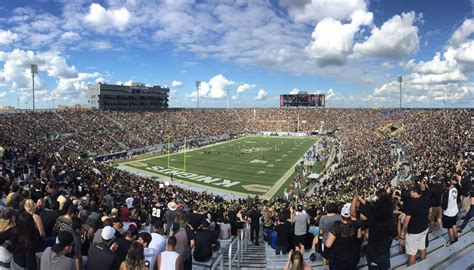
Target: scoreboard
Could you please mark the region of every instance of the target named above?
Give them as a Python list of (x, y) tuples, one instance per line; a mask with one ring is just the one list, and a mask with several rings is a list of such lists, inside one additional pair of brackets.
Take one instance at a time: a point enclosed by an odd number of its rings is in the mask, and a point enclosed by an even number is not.
[(298, 94), (288, 94), (280, 95), (280, 107), (324, 107), (325, 105), (325, 95), (321, 94), (312, 94), (300, 93)]

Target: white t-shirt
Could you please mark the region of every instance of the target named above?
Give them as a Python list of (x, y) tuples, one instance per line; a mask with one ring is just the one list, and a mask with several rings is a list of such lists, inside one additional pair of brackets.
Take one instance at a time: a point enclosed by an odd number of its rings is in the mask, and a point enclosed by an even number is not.
[(145, 261), (144, 259), (145, 266), (149, 269), (155, 269), (155, 265), (157, 256), (158, 255), (156, 250), (153, 248), (144, 248), (144, 253)]
[(157, 233), (151, 233), (152, 239), (148, 246), (151, 248), (155, 249), (157, 254), (158, 255), (162, 252), (166, 250), (166, 241), (165, 237)]
[(457, 215), (459, 210), (458, 211), (457, 200), (458, 192), (456, 188), (455, 187), (451, 187), (449, 191), (448, 201), (448, 205), (446, 210), (443, 210), (443, 213), (445, 216), (452, 217)]
[(134, 199), (132, 197), (128, 197), (125, 201), (127, 205), (128, 210), (129, 209), (133, 207), (133, 205)]

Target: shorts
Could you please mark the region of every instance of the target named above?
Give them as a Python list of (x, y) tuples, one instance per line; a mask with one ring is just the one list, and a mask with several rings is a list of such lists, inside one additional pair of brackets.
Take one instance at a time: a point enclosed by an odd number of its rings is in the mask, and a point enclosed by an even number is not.
[(418, 250), (422, 250), (426, 249), (426, 239), (428, 232), (428, 227), (427, 229), (420, 233), (416, 234), (407, 234), (406, 237), (406, 254), (413, 256), (417, 254)]
[(441, 206), (437, 207), (433, 207), (431, 208), (431, 212), (429, 216), (429, 221), (432, 222), (436, 222), (442, 218), (442, 210)]
[(443, 215), (442, 218), (442, 222), (443, 228), (448, 229), (450, 229), (456, 225), (457, 217), (457, 215), (456, 215), (452, 217), (447, 216)]
[(306, 235), (294, 235), (294, 245), (296, 246), (302, 244), (300, 245), (305, 245), (306, 241)]

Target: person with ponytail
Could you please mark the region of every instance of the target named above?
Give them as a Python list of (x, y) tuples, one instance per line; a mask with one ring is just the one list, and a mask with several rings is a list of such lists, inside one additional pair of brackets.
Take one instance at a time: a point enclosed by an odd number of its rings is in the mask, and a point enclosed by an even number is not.
[(122, 262), (119, 269), (122, 270), (145, 270), (149, 269), (145, 266), (144, 261), (144, 249), (143, 245), (135, 241), (136, 242), (133, 242), (128, 251), (127, 254), (125, 261)]
[(284, 270), (310, 270), (313, 268), (310, 266), (305, 264), (304, 260), (303, 255), (299, 250), (294, 250), (296, 251), (290, 251), (288, 257), (289, 260), (285, 266)]

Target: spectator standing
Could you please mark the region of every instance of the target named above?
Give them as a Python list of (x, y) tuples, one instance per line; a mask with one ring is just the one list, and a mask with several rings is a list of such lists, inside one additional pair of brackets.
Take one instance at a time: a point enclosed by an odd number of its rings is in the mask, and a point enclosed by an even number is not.
[(120, 265), (120, 270), (144, 270), (149, 269), (145, 266), (144, 261), (144, 250), (143, 246), (139, 243), (138, 242), (134, 242), (130, 247), (128, 250), (125, 261), (123, 261)]
[(166, 251), (163, 252), (158, 256), (157, 261), (157, 269), (160, 270), (166, 270), (170, 269), (183, 270), (183, 262), (180, 254), (175, 251), (176, 250), (176, 246), (177, 240), (174, 236), (170, 236), (167, 243), (166, 247)]
[(216, 246), (218, 237), (217, 233), (209, 231), (209, 222), (205, 220), (201, 226), (201, 230), (196, 233), (195, 240), (195, 246), (193, 252), (193, 257), (196, 261), (200, 262), (204, 262), (210, 260), (212, 256), (212, 249)]
[(165, 233), (166, 237), (170, 232), (173, 224), (174, 224), (176, 217), (178, 214), (177, 210), (177, 206), (175, 202), (169, 202), (167, 206), (168, 208), (169, 209), (165, 212), (164, 217), (166, 222)]
[(11, 269), (19, 269), (36, 270), (37, 266), (35, 253), (37, 252), (40, 246), (40, 238), (34, 222), (33, 218), (29, 213), (23, 212), (16, 221), (16, 226), (11, 235), (12, 249), (13, 259), (11, 263)]
[(471, 207), (471, 196), (474, 194), (471, 194), (472, 186), (471, 178), (467, 172), (463, 170), (461, 177), (460, 185), (461, 185), (462, 205), (462, 209), (465, 215), (467, 214)]
[(9, 270), (12, 259), (11, 246), (11, 242), (10, 240), (12, 231), (15, 229), (15, 212), (16, 212), (13, 208), (9, 207), (2, 207), (0, 210), (0, 269), (5, 268)]
[(158, 251), (153, 248), (149, 247), (150, 242), (151, 244), (152, 238), (150, 234), (146, 232), (141, 232), (137, 240), (137, 242), (143, 245), (144, 249), (144, 260), (145, 266), (149, 269), (155, 269), (155, 264), (158, 253)]
[(277, 234), (277, 246), (275, 250), (275, 255), (279, 255), (281, 251), (284, 255), (288, 252), (289, 244), (289, 239), (290, 231), (291, 227), (290, 226), (284, 218), (283, 216), (280, 216), (278, 220), (278, 224), (275, 226), (274, 230)]
[(400, 239), (405, 241), (406, 252), (409, 257), (408, 262), (409, 266), (416, 263), (416, 256), (419, 250), (421, 260), (426, 259), (426, 239), (428, 232), (429, 219), (428, 219), (430, 204), (429, 197), (425, 195), (422, 195), (422, 191), (420, 185), (416, 184), (409, 188), (411, 200), (410, 198), (405, 209), (405, 217), (403, 222), (403, 226)]
[(88, 263), (87, 270), (115, 270), (119, 269), (120, 265), (120, 261), (118, 256), (115, 252), (118, 250), (118, 245), (114, 243), (115, 237), (115, 230), (111, 226), (107, 226), (103, 228), (101, 233), (102, 241), (99, 243), (91, 245), (88, 255)]
[(150, 245), (149, 243), (149, 247), (154, 249), (158, 252), (156, 253), (159, 254), (166, 249), (166, 240), (164, 236), (162, 235), (163, 233), (163, 228), (161, 222), (157, 221), (153, 224), (151, 224), (151, 235), (152, 239)]
[(449, 240), (447, 245), (455, 243), (458, 239), (458, 234), (456, 224), (457, 219), (457, 215), (459, 211), (457, 203), (458, 191), (455, 185), (457, 182), (457, 176), (453, 176), (446, 184), (447, 187), (445, 192), (443, 194), (442, 202), (443, 212), (442, 223), (444, 228), (448, 230)]
[(342, 221), (335, 221), (329, 232), (327, 241), (325, 243), (326, 246), (331, 249), (329, 256), (329, 270), (348, 269), (355, 269), (360, 259), (360, 250), (362, 233), (358, 224), (354, 221), (355, 217), (351, 217), (350, 213), (351, 203), (346, 203), (341, 210)]
[(326, 210), (327, 214), (321, 217), (320, 222), (320, 233), (322, 236), (323, 259), (323, 265), (327, 265), (329, 261), (329, 258), (330, 248), (326, 247), (325, 244), (327, 240), (329, 233), (329, 231), (333, 225), (335, 221), (342, 221), (340, 214), (336, 214), (337, 209), (335, 204), (331, 203), (326, 206)]
[(54, 201), (50, 203), (49, 208), (44, 209), (39, 215), (42, 221), (45, 232), (45, 237), (49, 238), (54, 236), (53, 235), (53, 229), (56, 221), (59, 217), (60, 215), (58, 211), (59, 209), (59, 203), (56, 201)]
[(386, 194), (381, 195), (376, 201), (371, 204), (366, 202), (365, 199), (355, 194), (351, 207), (351, 215), (356, 216), (356, 207), (359, 203), (359, 210), (361, 214), (361, 221), (368, 220), (369, 234), (367, 249), (367, 261), (369, 270), (385, 270), (390, 269), (390, 250), (392, 239), (398, 235), (396, 225), (396, 218), (393, 214), (394, 208), (393, 202), (391, 196)]
[(42, 254), (41, 259), (41, 268), (39, 269), (58, 270), (71, 269), (74, 264), (74, 260), (65, 255), (72, 251), (73, 247), (73, 237), (71, 233), (67, 231), (63, 231), (58, 234), (55, 244), (51, 247), (47, 247)]
[(250, 233), (250, 240), (257, 246), (260, 244), (258, 243), (259, 239), (260, 218), (262, 216), (256, 204), (254, 206), (249, 214), (248, 218), (250, 225), (251, 232)]
[(294, 223), (294, 235), (295, 235), (294, 239), (294, 243), (296, 247), (298, 247), (302, 254), (304, 254), (306, 240), (306, 236), (308, 228), (309, 222), (309, 216), (305, 211), (304, 213), (303, 207), (302, 205), (298, 205), (295, 213), (293, 213), (294, 209), (292, 207), (291, 209), (292, 213), (291, 214), (291, 222)]
[(71, 225), (65, 227), (64, 230), (70, 232), (73, 237), (73, 248), (74, 260), (76, 269), (82, 269), (83, 262), (82, 251), (81, 237), (82, 233), (82, 223), (80, 219), (75, 217), (73, 217)]
[[(194, 232), (187, 230), (187, 218), (185, 213), (181, 213), (179, 217), (179, 231), (175, 234), (176, 242), (176, 252), (180, 255), (183, 262), (183, 270), (192, 270), (192, 258), (191, 249), (194, 245)], [(229, 230), (230, 232), (230, 225)]]
[(462, 233), (462, 231), (467, 225), (471, 218), (474, 217), (474, 195), (473, 197), (474, 191), (474, 185), (471, 185), (471, 189), (470, 194), (471, 194), (470, 201), (470, 208), (468, 212), (466, 214), (463, 219), (463, 222), (459, 228), (458, 233)]
[(442, 216), (441, 199), (444, 189), (443, 184), (437, 178), (433, 178), (429, 185), (430, 197), (430, 201), (431, 207), (430, 212), (429, 219), (431, 226), (435, 230), (441, 229), (440, 228), (441, 220)]

